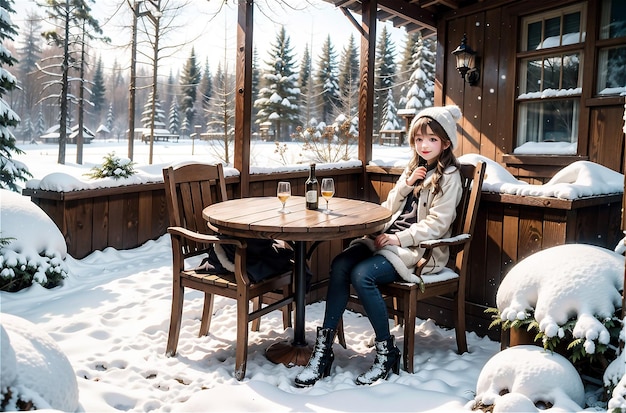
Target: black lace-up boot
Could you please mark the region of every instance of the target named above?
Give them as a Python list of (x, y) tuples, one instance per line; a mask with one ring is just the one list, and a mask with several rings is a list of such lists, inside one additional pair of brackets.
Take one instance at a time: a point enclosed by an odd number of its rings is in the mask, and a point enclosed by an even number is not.
[(363, 385), (369, 385), (382, 378), (387, 379), (392, 370), (395, 374), (399, 374), (399, 369), (401, 357), (400, 351), (395, 345), (395, 338), (392, 334), (389, 339), (385, 341), (375, 342), (376, 356), (374, 363), (369, 370), (357, 377), (356, 384)]
[(331, 329), (318, 327), (316, 343), (310, 358), (306, 366), (295, 378), (295, 383), (297, 387), (308, 387), (314, 385), (320, 379), (329, 375), (334, 359), (334, 355), (332, 347), (335, 336), (335, 330)]

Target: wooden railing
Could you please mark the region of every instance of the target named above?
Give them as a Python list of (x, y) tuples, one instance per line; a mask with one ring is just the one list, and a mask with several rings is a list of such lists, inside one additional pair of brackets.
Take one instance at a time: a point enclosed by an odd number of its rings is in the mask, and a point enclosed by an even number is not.
[[(620, 225), (622, 194), (617, 194), (569, 201), (549, 198), (515, 196), (483, 192), (471, 252), (466, 308), (468, 330), (500, 340), (500, 331), (488, 330), (490, 319), (484, 312), (486, 308), (495, 306), (496, 293), (501, 281), (515, 263), (536, 251), (564, 243), (586, 243), (613, 249), (622, 236)], [(23, 191), (52, 218), (65, 237), (69, 254), (80, 259), (93, 252), (110, 246), (119, 249), (131, 249), (165, 234), (168, 223), (162, 182), (132, 186), (61, 193), (48, 191), (28, 190)], [(336, 196), (368, 200), (374, 202), (384, 200), (398, 178), (402, 169), (367, 166), (366, 171), (366, 185), (362, 185), (363, 171), (361, 167), (335, 170), (317, 170), (318, 180), (325, 176), (332, 176), (336, 183)], [(251, 175), (250, 196), (275, 196), (278, 180), (291, 180), (294, 195), (303, 195), (308, 171)], [(321, 244), (312, 255), (310, 265), (316, 282), (327, 278), (331, 259), (345, 247), (345, 240), (338, 239)], [(442, 325), (452, 327), (451, 302), (445, 298), (435, 298), (420, 306), (418, 317), (432, 318)], [(226, 179), (229, 197), (236, 197), (240, 192), (238, 177), (231, 177)], [(322, 299), (325, 292), (321, 289), (310, 293), (309, 302)]]

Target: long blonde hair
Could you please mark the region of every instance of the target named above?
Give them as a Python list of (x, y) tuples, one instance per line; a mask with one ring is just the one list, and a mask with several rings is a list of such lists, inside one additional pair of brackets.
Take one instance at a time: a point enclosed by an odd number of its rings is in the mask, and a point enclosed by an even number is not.
[[(414, 138), (417, 133), (426, 134), (428, 126), (435, 135), (439, 137), (444, 145), (448, 143), (448, 147), (442, 151), (437, 160), (437, 165), (433, 174), (432, 183), (434, 186), (434, 194), (440, 193), (441, 189), (439, 182), (447, 167), (452, 166), (459, 168), (459, 163), (453, 152), (453, 146), (451, 141), (444, 129), (436, 120), (427, 116), (423, 116), (411, 123), (409, 134), (409, 140), (410, 146), (413, 151), (413, 155), (407, 167), (409, 175), (419, 166), (419, 156), (416, 150)], [(416, 196), (423, 187), (423, 182), (415, 186), (414, 193)]]

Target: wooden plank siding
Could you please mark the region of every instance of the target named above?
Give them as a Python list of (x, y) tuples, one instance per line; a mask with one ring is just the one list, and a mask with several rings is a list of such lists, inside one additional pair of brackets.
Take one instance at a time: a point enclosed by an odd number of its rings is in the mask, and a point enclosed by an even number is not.
[[(459, 124), (459, 142), (454, 152), (459, 156), (470, 153), (477, 153), (502, 164), (514, 177), (532, 184), (541, 184), (546, 182), (563, 167), (579, 160), (589, 160), (621, 173), (625, 172), (626, 135), (623, 130), (624, 96), (598, 96), (595, 91), (598, 74), (598, 36), (601, 2), (597, 0), (588, 0), (585, 31), (586, 37), (583, 49), (584, 57), (580, 67), (582, 87), (579, 118), (576, 126), (578, 131), (578, 144), (577, 153), (572, 155), (515, 155), (512, 150), (517, 146), (517, 115), (519, 87), (518, 57), (521, 16), (544, 12), (566, 6), (572, 2), (562, 1), (529, 0), (523, 1), (480, 2), (470, 7), (464, 7), (441, 18), (437, 28), (437, 52), (435, 88), (435, 105), (456, 104), (462, 109), (463, 117)], [(455, 58), (451, 53), (459, 44), (465, 32), (468, 45), (477, 52), (477, 65), (481, 76), (477, 85), (471, 86), (463, 81), (455, 67)]]
[[(586, 243), (613, 249), (622, 236), (620, 227), (622, 194), (569, 201), (549, 198), (515, 196), (483, 192), (471, 252), (466, 304), (468, 330), (500, 340), (500, 331), (488, 330), (490, 320), (483, 310), (494, 306), (498, 287), (510, 269), (520, 260), (539, 250), (566, 243)], [(62, 193), (28, 190), (23, 191), (53, 219), (65, 237), (69, 254), (79, 259), (93, 252), (110, 246), (119, 249), (130, 249), (165, 234), (168, 223), (162, 182), (136, 186)], [(318, 180), (330, 175), (336, 180), (336, 196), (380, 202), (386, 198), (403, 169), (368, 166), (366, 170), (369, 178), (365, 189), (359, 184), (362, 174), (361, 167), (336, 170), (317, 170)], [(281, 180), (291, 180), (294, 195), (304, 195), (304, 182), (308, 175), (308, 169), (298, 172), (250, 175), (250, 196), (276, 196), (277, 183)], [(321, 243), (313, 253), (309, 263), (314, 276), (313, 283), (327, 278), (331, 260), (344, 248), (346, 240), (337, 240)], [(431, 318), (445, 326), (452, 327), (451, 301), (445, 297), (433, 299), (420, 306), (418, 316), (422, 318)], [(230, 197), (239, 192), (238, 176), (227, 177), (227, 190)], [(313, 302), (325, 298), (325, 289), (319, 289), (310, 293), (308, 300)]]

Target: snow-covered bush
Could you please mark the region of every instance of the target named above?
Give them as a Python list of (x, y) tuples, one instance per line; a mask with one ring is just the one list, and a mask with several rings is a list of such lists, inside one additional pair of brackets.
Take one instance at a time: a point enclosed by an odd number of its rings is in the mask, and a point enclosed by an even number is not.
[(45, 252), (40, 255), (32, 256), (25, 255), (7, 248), (2, 248), (0, 251), (0, 291), (15, 292), (31, 286), (34, 282), (46, 288), (53, 288), (61, 284), (63, 279), (67, 277), (67, 269), (63, 260), (57, 251), (49, 251)]
[(333, 125), (327, 125), (323, 122), (316, 124), (315, 120), (311, 122), (312, 126), (305, 128), (298, 126), (292, 137), (295, 141), (303, 142), (302, 150), (308, 155), (307, 158), (313, 161), (323, 163), (329, 163), (341, 161), (345, 161), (351, 159), (357, 140), (357, 126), (354, 120), (348, 119), (340, 114)]
[(78, 386), (75, 373), (68, 359), (53, 339), (34, 324), (27, 320), (10, 314), (0, 313), (0, 411), (19, 411), (52, 409), (56, 411), (73, 412), (78, 410)]
[(115, 153), (110, 153), (105, 156), (102, 165), (92, 168), (90, 173), (86, 175), (94, 179), (110, 177), (115, 178), (113, 179), (127, 178), (135, 174), (134, 165), (136, 164), (129, 159), (116, 156)]
[(533, 334), (536, 342), (542, 343), (544, 348), (562, 354), (578, 367), (595, 363), (605, 365), (617, 356), (619, 335), (622, 325), (620, 313), (624, 278), (624, 257), (610, 250), (591, 245), (571, 244), (549, 248), (536, 253), (518, 262), (506, 276), (499, 287), (496, 300), (498, 308), (488, 309), (493, 315), (492, 327), (499, 325), (504, 330), (513, 329), (524, 329)]
[(14, 292), (29, 287), (35, 282), (46, 288), (52, 288), (61, 284), (63, 279), (67, 277), (68, 270), (64, 260), (67, 252), (65, 240), (56, 225), (38, 206), (31, 202), (29, 198), (8, 190), (0, 190), (0, 233), (2, 237), (0, 244), (0, 290)]
[(501, 412), (536, 412), (553, 409), (557, 411), (581, 411), (584, 404), (584, 387), (580, 377), (572, 365), (562, 356), (531, 345), (522, 345), (506, 349), (498, 353), (487, 362), (481, 371), (477, 381), (475, 399), (466, 406), (474, 410)]

